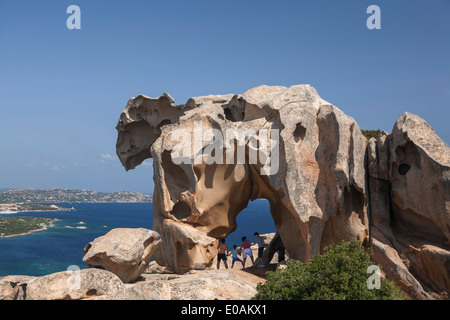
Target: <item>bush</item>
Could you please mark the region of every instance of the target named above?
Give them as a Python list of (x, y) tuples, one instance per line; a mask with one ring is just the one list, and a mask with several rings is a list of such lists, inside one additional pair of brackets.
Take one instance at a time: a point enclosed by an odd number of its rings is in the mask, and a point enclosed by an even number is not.
[(361, 132), (366, 138), (366, 139), (370, 140), (372, 137), (376, 139), (381, 136), (381, 131), (380, 129), (374, 130), (362, 130), (361, 128)]
[(368, 253), (361, 247), (361, 242), (357, 241), (343, 242), (339, 245), (326, 248), (324, 254), (315, 256), (307, 264), (291, 259), (287, 261), (287, 268), (268, 273), (268, 278), (264, 285), (259, 284), (257, 288), (258, 294), (252, 299), (259, 300), (372, 300), (405, 299), (403, 292), (392, 282), (386, 279), (381, 279), (381, 288), (369, 290), (367, 286), (367, 281), (371, 274), (367, 272), (367, 268), (373, 264)]

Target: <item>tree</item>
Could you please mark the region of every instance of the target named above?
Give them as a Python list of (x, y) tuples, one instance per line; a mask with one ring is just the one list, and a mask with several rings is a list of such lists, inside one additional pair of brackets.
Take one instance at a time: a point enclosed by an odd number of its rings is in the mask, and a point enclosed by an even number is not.
[(312, 258), (310, 262), (305, 264), (293, 259), (287, 261), (287, 268), (268, 273), (266, 284), (256, 286), (258, 293), (253, 299), (258, 300), (392, 300), (406, 299), (404, 293), (391, 281), (387, 279), (381, 279), (381, 287), (377, 289), (368, 289), (367, 280), (370, 275), (367, 271), (368, 267), (375, 264), (370, 260), (370, 254), (363, 249), (360, 241), (343, 242), (339, 245), (327, 247), (322, 255), (318, 255)]

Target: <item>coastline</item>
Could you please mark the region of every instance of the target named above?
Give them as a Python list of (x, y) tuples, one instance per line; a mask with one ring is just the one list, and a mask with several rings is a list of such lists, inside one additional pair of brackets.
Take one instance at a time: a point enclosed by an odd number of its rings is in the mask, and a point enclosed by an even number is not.
[(46, 212), (74, 211), (75, 207), (69, 208), (63, 206), (55, 205), (54, 203), (50, 204), (30, 203), (25, 203), (19, 202), (17, 203), (0, 203), (0, 215), (10, 215), (19, 213)]
[[(145, 228), (152, 229), (152, 209), (152, 204), (143, 203), (139, 204), (135, 203), (119, 204), (114, 203), (106, 204), (73, 204), (77, 211), (73, 212), (17, 214), (3, 217), (6, 218), (24, 215), (36, 217), (48, 217), (60, 219), (60, 221), (54, 222), (54, 226), (43, 232), (29, 235), (12, 237), (8, 239), (0, 239), (0, 261), (5, 261), (0, 267), (0, 276), (15, 275), (19, 274), (33, 276), (40, 276), (66, 270), (68, 265), (76, 265), (85, 266), (80, 261), (80, 254), (87, 243), (93, 240), (94, 236), (101, 236), (111, 229), (123, 227), (130, 228)], [(238, 229), (234, 234), (239, 234), (239, 239), (245, 230), (254, 230), (254, 210), (259, 211), (266, 210), (268, 206), (262, 200), (252, 204), (241, 215)], [(264, 214), (259, 221), (258, 230), (262, 235), (275, 229), (270, 214)], [(29, 231), (25, 229), (20, 230), (16, 229), (13, 233), (17, 235)], [(239, 243), (228, 238), (229, 244)], [(35, 230), (42, 229), (40, 225), (35, 225)], [(85, 226), (85, 231), (77, 228)], [(12, 250), (13, 246), (19, 248), (19, 250)], [(67, 208), (73, 206), (66, 204)]]
[(7, 216), (19, 213), (24, 213), (41, 212), (53, 212), (70, 211), (76, 211), (73, 209), (62, 209), (60, 210), (25, 210), (17, 211), (6, 213), (0, 213), (0, 218), (3, 215)]
[(50, 221), (48, 225), (46, 224), (42, 227), (38, 229), (30, 230), (30, 231), (18, 234), (15, 234), (3, 236), (0, 235), (0, 238), (9, 238), (19, 236), (27, 235), (32, 233), (46, 230), (50, 227), (52, 227), (54, 226), (54, 222), (62, 220), (58, 219), (55, 218)]

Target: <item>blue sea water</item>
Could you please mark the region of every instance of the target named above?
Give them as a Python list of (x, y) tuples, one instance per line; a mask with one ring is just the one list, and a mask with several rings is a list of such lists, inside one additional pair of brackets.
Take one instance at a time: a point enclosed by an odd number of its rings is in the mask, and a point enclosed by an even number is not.
[[(82, 269), (87, 267), (82, 261), (84, 255), (83, 250), (87, 243), (115, 228), (152, 228), (153, 210), (151, 203), (76, 203), (72, 204), (62, 203), (61, 206), (74, 207), (76, 211), (46, 212), (33, 212), (13, 214), (7, 216), (29, 216), (55, 218), (59, 219), (51, 228), (25, 235), (8, 238), (0, 238), (0, 276), (13, 275), (21, 275), (40, 276), (65, 270), (72, 265), (76, 265)], [(250, 241), (254, 241), (254, 232), (264, 233), (275, 232), (275, 226), (270, 214), (268, 201), (264, 200), (257, 200), (249, 203), (248, 207), (237, 216), (238, 229), (227, 237), (227, 245), (231, 248), (233, 244), (240, 245), (242, 236), (246, 236)], [(80, 230), (76, 227), (86, 227)]]

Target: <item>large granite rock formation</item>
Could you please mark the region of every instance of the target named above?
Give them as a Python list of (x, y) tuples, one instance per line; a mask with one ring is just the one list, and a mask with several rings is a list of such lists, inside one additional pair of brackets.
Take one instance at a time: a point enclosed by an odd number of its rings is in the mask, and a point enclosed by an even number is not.
[(117, 154), (126, 170), (133, 169), (148, 158), (153, 158), (154, 176), (154, 218), (153, 229), (161, 235), (161, 249), (153, 255), (157, 262), (175, 271), (185, 271), (209, 267), (216, 254), (216, 240), (225, 237), (236, 229), (236, 217), (247, 205), (250, 200), (265, 198), (270, 202), (271, 212), (278, 232), (291, 258), (307, 261), (327, 246), (344, 240), (359, 239), (366, 245), (373, 244), (375, 257), (404, 288), (419, 298), (428, 298), (429, 291), (440, 292), (449, 290), (449, 164), (449, 148), (422, 119), (406, 113), (399, 119), (391, 135), (368, 142), (355, 121), (333, 105), (320, 98), (316, 90), (307, 84), (288, 87), (259, 86), (240, 95), (214, 95), (192, 98), (184, 105), (176, 105), (167, 93), (155, 99), (142, 95), (130, 99), (118, 122)]
[(429, 292), (448, 293), (450, 287), (450, 148), (436, 134), (429, 124), (416, 115), (405, 113), (397, 121), (390, 135), (370, 140), (368, 147), (368, 172), (372, 241), (375, 258), (382, 266), (387, 275), (397, 280), (410, 295), (416, 298), (429, 298)]
[(100, 268), (110, 271), (115, 274), (125, 283), (131, 282), (137, 279), (144, 271), (147, 267), (153, 254), (159, 247), (161, 242), (159, 234), (155, 231), (142, 228), (117, 228), (111, 230), (106, 234), (88, 243), (85, 248), (83, 260), (88, 267)]

